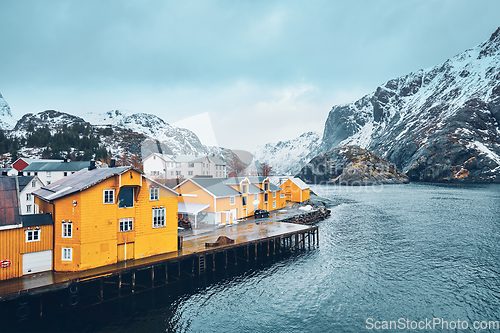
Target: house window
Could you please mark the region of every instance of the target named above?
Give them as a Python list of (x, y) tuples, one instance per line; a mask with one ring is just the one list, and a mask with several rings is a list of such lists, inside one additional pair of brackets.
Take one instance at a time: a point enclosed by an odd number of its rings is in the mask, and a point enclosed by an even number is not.
[(159, 171), (151, 171), (151, 175), (156, 175), (154, 176), (159, 175)]
[(31, 213), (32, 211), (32, 205), (27, 205), (26, 207), (26, 211), (27, 213)]
[(133, 218), (125, 218), (119, 220), (119, 230), (120, 232), (124, 232), (133, 230)]
[(153, 208), (152, 212), (153, 214), (153, 228), (165, 227), (166, 225), (166, 209), (163, 207), (159, 207), (161, 208)]
[(188, 171), (188, 175), (191, 176), (193, 176), (193, 171)]
[(266, 201), (267, 203), (268, 199), (268, 193), (265, 193), (264, 196), (264, 201)]
[(282, 198), (285, 198), (286, 196), (286, 194), (284, 192), (280, 194), (281, 199)]
[(231, 196), (230, 199), (230, 204), (233, 205), (235, 204), (235, 196)]
[(36, 181), (32, 181), (32, 184), (31, 182), (32, 187), (36, 187)]
[(276, 198), (276, 191), (273, 191), (273, 198)]
[(247, 204), (247, 196), (243, 196), (242, 199), (242, 206), (246, 206)]
[(30, 176), (32, 174), (29, 172), (27, 172), (27, 176)]
[(243, 185), (242, 186), (242, 193), (247, 193), (247, 185), (245, 184)]
[(129, 208), (134, 206), (134, 188), (130, 187), (123, 187), (120, 189), (118, 201), (119, 201), (119, 208)]
[(46, 173), (46, 177), (51, 177), (51, 171), (47, 171)]
[(176, 163), (176, 168), (181, 168), (181, 163)]
[(181, 171), (176, 171), (176, 175), (179, 176), (181, 175)]
[(73, 224), (71, 221), (67, 221), (63, 220), (62, 223), (62, 238), (72, 238)]
[(67, 172), (63, 172), (63, 176), (66, 177), (67, 176)]
[(39, 229), (31, 230), (33, 229), (27, 229), (25, 232), (26, 242), (31, 242), (40, 241), (40, 236), (41, 230)]
[(62, 248), (62, 256), (61, 260), (64, 261), (72, 261), (72, 248)]
[(26, 195), (26, 199), (27, 201), (31, 201), (32, 197), (32, 194), (31, 193), (27, 193)]
[(268, 191), (269, 189), (269, 183), (264, 183), (264, 191)]
[(194, 168), (194, 163), (188, 163), (188, 167), (190, 168)]
[(273, 208), (276, 208), (276, 201), (273, 201)]
[(159, 187), (150, 187), (150, 201), (154, 201), (159, 200)]
[(109, 189), (107, 190), (103, 190), (103, 203), (106, 204), (114, 204), (115, 202), (115, 190), (113, 189)]
[(37, 176), (38, 174), (38, 172), (34, 172), (34, 175)]
[(170, 173), (172, 177), (174, 175), (174, 171), (172, 171)]

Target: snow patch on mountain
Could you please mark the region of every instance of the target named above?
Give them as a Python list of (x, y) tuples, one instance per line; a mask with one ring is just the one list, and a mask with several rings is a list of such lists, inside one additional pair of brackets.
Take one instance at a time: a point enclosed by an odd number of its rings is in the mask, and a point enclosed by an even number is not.
[(3, 97), (1, 93), (0, 94), (0, 130), (10, 130), (14, 127), (16, 122), (13, 117), (9, 106), (5, 99)]
[(284, 175), (291, 175), (295, 174), (315, 155), (311, 156), (311, 152), (317, 152), (321, 137), (319, 133), (315, 132), (307, 132), (294, 139), (285, 141), (280, 141), (277, 143), (269, 143), (265, 145), (258, 146), (254, 154), (255, 159), (260, 163), (266, 163), (272, 167), (273, 174)]

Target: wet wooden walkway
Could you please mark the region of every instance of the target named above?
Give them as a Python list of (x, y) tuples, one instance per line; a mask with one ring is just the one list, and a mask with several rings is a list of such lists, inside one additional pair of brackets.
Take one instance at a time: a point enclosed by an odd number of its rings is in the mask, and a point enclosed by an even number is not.
[[(122, 274), (128, 273), (131, 277), (132, 293), (135, 289), (136, 271), (151, 268), (152, 282), (152, 288), (155, 283), (155, 274), (158, 270), (159, 265), (163, 265), (162, 274), (165, 284), (169, 281), (169, 267), (176, 279), (181, 279), (181, 262), (189, 261), (188, 265), (192, 268), (190, 272), (200, 274), (208, 268), (215, 270), (218, 262), (227, 268), (228, 260), (232, 260), (234, 265), (240, 260), (257, 260), (258, 250), (268, 256), (273, 255), (278, 251), (318, 246), (319, 242), (318, 227), (272, 221), (261, 223), (255, 220), (213, 230), (212, 232), (190, 237), (183, 242), (182, 250), (176, 252), (140, 259), (128, 261), (80, 272), (63, 273), (47, 272), (4, 281), (0, 281), (0, 302), (16, 299), (25, 294), (34, 296), (53, 291), (69, 288), (76, 283), (101, 279), (101, 301), (103, 294), (102, 279), (112, 276), (118, 276), (117, 284), (121, 290), (122, 284)], [(215, 242), (219, 236), (226, 236), (235, 240), (234, 244), (225, 245), (212, 248), (206, 248), (205, 243)], [(221, 252), (226, 260), (217, 257)], [(207, 257), (211, 262), (207, 263)]]

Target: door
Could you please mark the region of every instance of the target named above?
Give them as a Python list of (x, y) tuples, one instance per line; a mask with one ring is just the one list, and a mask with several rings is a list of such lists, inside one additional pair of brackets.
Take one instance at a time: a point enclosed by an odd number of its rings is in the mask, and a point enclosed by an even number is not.
[(42, 251), (23, 254), (23, 275), (36, 273), (46, 271), (52, 270), (52, 250), (45, 250), (47, 251)]
[(122, 261), (129, 260), (134, 258), (134, 242), (130, 242), (130, 243), (119, 244), (117, 250), (117, 259), (118, 261)]

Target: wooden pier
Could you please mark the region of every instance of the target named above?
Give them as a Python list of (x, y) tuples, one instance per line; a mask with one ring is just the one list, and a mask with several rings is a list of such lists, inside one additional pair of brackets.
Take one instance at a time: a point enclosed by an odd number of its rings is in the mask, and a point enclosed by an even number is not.
[[(256, 223), (252, 222), (217, 229), (209, 233), (185, 239), (182, 243), (182, 249), (176, 252), (137, 260), (132, 260), (81, 272), (63, 273), (49, 272), (0, 282), (0, 314), (21, 321), (31, 318), (38, 318), (68, 309), (91, 306), (180, 281), (184, 281), (210, 273), (266, 261), (279, 260), (293, 252), (313, 249), (319, 246), (319, 232), (318, 227), (279, 222)], [(222, 235), (234, 240), (232, 244), (206, 248), (205, 243), (214, 243)]]

